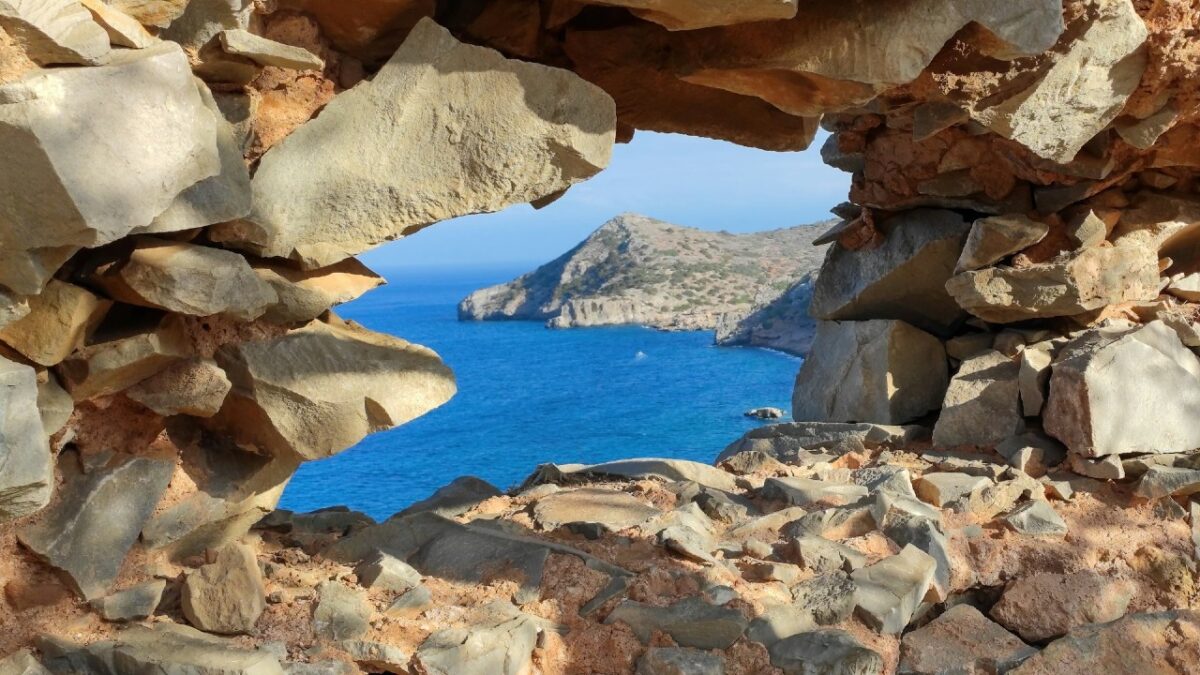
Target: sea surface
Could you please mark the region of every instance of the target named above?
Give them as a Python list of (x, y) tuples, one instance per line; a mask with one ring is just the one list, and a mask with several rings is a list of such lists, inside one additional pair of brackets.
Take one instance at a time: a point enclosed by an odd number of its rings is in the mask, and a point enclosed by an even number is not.
[(711, 462), (726, 445), (762, 422), (743, 417), (744, 410), (763, 405), (790, 409), (790, 392), (801, 359), (764, 349), (713, 347), (711, 332), (668, 333), (637, 327), (549, 330), (538, 322), (458, 322), (456, 303), (477, 288), (509, 280), (533, 265), (519, 269), (404, 271), (380, 271), (391, 283), (337, 309), (340, 316), (435, 349), (457, 374), (458, 394), (447, 404), (406, 425), (368, 437), (357, 446), (331, 458), (303, 464), (287, 488), (279, 506), (301, 512), (341, 504), (382, 519), (427, 496), (457, 476), (476, 475), (504, 489), (517, 485), (541, 463), (593, 463), (633, 457), (669, 457)]

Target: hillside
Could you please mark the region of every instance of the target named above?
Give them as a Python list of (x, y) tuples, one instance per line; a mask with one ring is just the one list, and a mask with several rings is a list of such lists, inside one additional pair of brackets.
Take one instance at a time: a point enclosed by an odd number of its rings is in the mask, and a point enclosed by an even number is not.
[(823, 224), (744, 234), (706, 231), (675, 225), (636, 214), (622, 214), (607, 222), (572, 250), (514, 281), (476, 291), (459, 303), (460, 320), (538, 320), (556, 328), (634, 324), (669, 330), (715, 329), (719, 325), (736, 325), (740, 319), (780, 297), (795, 282), (819, 267), (825, 250), (810, 243), (826, 229)]

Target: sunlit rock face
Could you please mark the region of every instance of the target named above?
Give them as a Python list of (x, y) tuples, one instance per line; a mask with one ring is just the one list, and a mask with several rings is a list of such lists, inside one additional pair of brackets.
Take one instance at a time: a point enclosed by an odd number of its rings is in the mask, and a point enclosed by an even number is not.
[[(1192, 572), (1180, 556), (1186, 497), (1196, 492), (1200, 327), (1200, 130), (1196, 102), (1198, 8), (1185, 0), (875, 0), (470, 0), (278, 0), (0, 0), (0, 583), (0, 671), (178, 672), (452, 672), (750, 672), (815, 667), (831, 671), (969, 672), (987, 662), (986, 638), (1018, 672), (1055, 672), (1056, 664), (1105, 672), (1124, 654), (1172, 654), (1132, 670), (1196, 661), (1161, 625), (1192, 635)], [(813, 243), (830, 246), (821, 272), (797, 298), (820, 322), (813, 352), (797, 380), (794, 421), (734, 443), (715, 469), (670, 460), (541, 467), (520, 497), (462, 480), (384, 525), (342, 510), (300, 515), (272, 511), (294, 470), (437, 408), (455, 394), (455, 377), (432, 350), (340, 320), (332, 310), (383, 283), (354, 256), (452, 217), (550, 201), (608, 166), (613, 146), (644, 130), (684, 133), (780, 152), (807, 149), (824, 128), (823, 159), (852, 176), (834, 228)], [(535, 523), (533, 503), (583, 482), (624, 484), (594, 508), (644, 497), (638, 523), (585, 512), (577, 523)], [(937, 604), (970, 590), (975, 605), (1013, 579), (998, 612), (942, 614)], [(938, 643), (952, 618), (978, 627), (979, 638), (932, 655), (923, 645)], [(1117, 535), (1075, 538), (1073, 528), (1110, 522)], [(1111, 639), (1151, 645), (1142, 651), (1087, 648)], [(1139, 480), (1136, 490), (1077, 481), (1079, 473), (1095, 481)], [(1043, 500), (1081, 494), (1061, 516)], [(1021, 599), (1030, 593), (1054, 605), (1031, 609)], [(152, 615), (149, 626), (121, 629), (121, 622)]]

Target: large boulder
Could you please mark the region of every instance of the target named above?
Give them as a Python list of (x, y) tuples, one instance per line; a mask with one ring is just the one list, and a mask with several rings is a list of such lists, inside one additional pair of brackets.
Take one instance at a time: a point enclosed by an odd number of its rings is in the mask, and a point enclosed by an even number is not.
[(445, 403), (456, 392), (453, 375), (432, 350), (332, 318), (330, 323), (316, 321), (275, 339), (225, 346), (215, 356), (234, 386), (213, 423), (215, 427), (231, 432), (240, 440), (277, 456), (292, 454), (308, 460), (330, 456), (351, 447), (368, 434), (403, 424)]
[(0, 357), (0, 522), (30, 514), (46, 506), (49, 502), (54, 481), (54, 471), (50, 449), (38, 406), (38, 391), (37, 376), (33, 368)]
[(1068, 573), (1038, 573), (1019, 578), (1008, 586), (999, 600), (990, 611), (992, 617), (1027, 641), (1036, 642), (1058, 637), (1082, 625), (1117, 620), (1125, 614), (1137, 589), (1134, 583), (1089, 570)]
[(1168, 453), (1189, 451), (1200, 447), (1200, 426), (1194, 423), (1200, 406), (1200, 358), (1183, 345), (1175, 331), (1158, 321), (1130, 330), (1092, 330), (1077, 338), (1063, 348), (1052, 368), (1049, 397), (1043, 412), (1045, 430), (1077, 454), (1088, 457), (1100, 457), (1122, 453)]
[(944, 286), (952, 276), (971, 225), (954, 211), (918, 209), (900, 213), (881, 225), (886, 237), (879, 247), (850, 250), (839, 244), (830, 247), (814, 288), (810, 311), (815, 318), (829, 320), (895, 319), (908, 322), (921, 329), (945, 333), (964, 315)]
[(794, 419), (800, 421), (833, 422), (867, 422), (894, 424), (909, 422), (939, 407), (949, 380), (947, 361), (942, 341), (902, 321), (870, 321), (824, 321), (819, 323), (813, 353), (804, 362), (797, 376), (792, 401)]
[(380, 73), (341, 95), (264, 157), (253, 180), (254, 211), (245, 222), (217, 228), (213, 236), (264, 256), (291, 258), (311, 268), (329, 265), (442, 220), (471, 213), (488, 212), (549, 196), (595, 174), (608, 165), (615, 132), (615, 115), (611, 99), (603, 91), (566, 71), (506, 59), (492, 50), (462, 44), (431, 20), (422, 20)]
[(1025, 426), (1020, 399), (1019, 375), (1020, 365), (1017, 361), (995, 350), (988, 350), (963, 361), (946, 391), (940, 415), (933, 431), (934, 446), (948, 447), (968, 445), (975, 446), (992, 446), (1024, 431)]
[(77, 0), (0, 0), (0, 28), (16, 38), (31, 59), (42, 65), (63, 64), (94, 64), (110, 52), (108, 34), (93, 19), (91, 14)]

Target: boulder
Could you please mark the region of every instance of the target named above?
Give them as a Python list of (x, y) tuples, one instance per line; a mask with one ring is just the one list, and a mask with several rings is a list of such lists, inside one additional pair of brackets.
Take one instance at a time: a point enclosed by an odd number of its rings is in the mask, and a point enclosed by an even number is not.
[[(461, 44), (435, 22), (423, 19), (379, 74), (335, 98), (320, 114), (273, 148), (263, 159), (253, 180), (254, 211), (245, 222), (217, 228), (212, 236), (266, 257), (292, 258), (311, 268), (329, 265), (442, 220), (466, 214), (492, 211), (545, 197), (597, 173), (608, 164), (615, 131), (615, 113), (609, 95), (570, 72), (506, 59), (493, 50)], [(466, 127), (473, 142), (461, 143)], [(332, 234), (327, 223), (340, 223)]]
[(212, 633), (225, 634), (251, 633), (264, 610), (266, 592), (255, 552), (243, 544), (229, 544), (218, 550), (214, 561), (204, 565), (188, 575), (182, 587), (182, 607), (184, 615), (193, 626)]
[(334, 319), (332, 324), (316, 321), (277, 338), (222, 347), (214, 357), (234, 385), (219, 413), (211, 421), (216, 428), (232, 432), (238, 440), (278, 456), (291, 453), (309, 461), (329, 456), (349, 448), (370, 433), (403, 424), (446, 402), (456, 392), (453, 375), (432, 350)]
[(1140, 246), (1122, 246), (1089, 248), (1064, 254), (1050, 261), (1019, 268), (991, 267), (954, 276), (946, 284), (946, 288), (962, 308), (979, 318), (992, 323), (1010, 323), (1032, 319), (1076, 315), (1115, 304), (1130, 302), (1149, 302), (1157, 297), (1159, 289), (1158, 258), (1154, 251)]
[(1123, 672), (1129, 673), (1186, 672), (1188, 665), (1194, 661), (1195, 641), (1172, 637), (1192, 635), (1200, 628), (1200, 614), (1193, 610), (1171, 610), (1162, 612), (1130, 614), (1112, 622), (1091, 624), (1074, 629), (1066, 636), (1052, 642), (1013, 671), (1012, 675), (1052, 675), (1065, 672), (1098, 673)]
[(420, 585), (422, 576), (408, 564), (390, 555), (381, 552), (373, 556), (366, 558), (355, 567), (355, 573), (360, 584), (367, 589), (381, 589), (397, 592), (406, 592)]
[(369, 631), (373, 610), (366, 592), (361, 589), (350, 588), (335, 581), (326, 581), (319, 589), (319, 598), (313, 612), (313, 631), (318, 637), (331, 641), (340, 641), (360, 638)]
[(944, 347), (937, 338), (901, 321), (870, 321), (819, 322), (812, 354), (804, 362), (797, 376), (793, 397), (793, 418), (799, 421), (834, 422), (869, 422), (896, 424), (907, 422), (937, 408), (945, 393), (949, 375)]
[(936, 561), (929, 555), (912, 545), (907, 545), (897, 554), (853, 572), (850, 576), (858, 587), (856, 614), (869, 626), (878, 632), (895, 635), (903, 631), (930, 588), (936, 568)]
[(951, 608), (927, 625), (905, 634), (901, 642), (899, 672), (908, 675), (937, 675), (955, 672), (1008, 672), (1039, 651), (986, 617), (970, 604), (959, 604)]
[(971, 496), (977, 493), (992, 483), (987, 478), (964, 473), (948, 472), (931, 472), (921, 475), (914, 483), (914, 489), (917, 496), (924, 501), (938, 508), (948, 508), (953, 504), (961, 500), (969, 500)]
[(62, 497), (41, 519), (20, 529), (17, 534), (21, 543), (51, 565), (64, 573), (84, 599), (92, 600), (103, 596), (116, 579), (125, 558), (166, 488), (174, 469), (171, 461), (143, 457), (118, 456), (84, 475), (71, 468), (71, 457), (65, 457)]
[(897, 515), (888, 514), (878, 519), (883, 524), (881, 528), (887, 537), (901, 547), (913, 546), (922, 551), (935, 561), (936, 565), (926, 600), (942, 602), (949, 598), (952, 590), (953, 559), (950, 554), (949, 544), (940, 524), (941, 519), (899, 510)]
[(313, 270), (303, 270), (283, 264), (267, 261), (251, 263), (255, 273), (275, 291), (278, 300), (268, 307), (263, 317), (267, 321), (283, 324), (308, 322), (316, 318), (332, 307), (357, 298), (368, 291), (385, 284), (384, 280), (356, 259), (350, 258), (334, 265)]
[(1067, 534), (1068, 528), (1064, 520), (1046, 501), (1034, 500), (1022, 505), (1004, 517), (1005, 524), (1017, 533), (1032, 536), (1040, 536), (1061, 537)]
[(1055, 573), (1037, 573), (1019, 578), (1008, 586), (998, 602), (990, 611), (991, 617), (1029, 642), (1038, 642), (1061, 636), (1073, 629), (1086, 624), (1113, 621), (1124, 615), (1136, 590), (1132, 582), (1113, 579), (1089, 569), (1065, 574)]
[(708, 27), (763, 21), (790, 19), (796, 16), (798, 0), (736, 0), (716, 3), (711, 0), (598, 0), (596, 4), (626, 7), (639, 17), (659, 24), (670, 30), (691, 30)]
[(0, 454), (0, 522), (32, 514), (49, 504), (55, 480), (53, 460), (42, 418), (39, 412), (37, 376), (33, 368), (0, 357)]
[(946, 283), (952, 277), (970, 225), (954, 211), (916, 209), (902, 212), (881, 224), (886, 237), (881, 246), (851, 251), (838, 244), (830, 247), (814, 288), (810, 313), (819, 320), (896, 319), (935, 333), (945, 333), (962, 318), (962, 311), (946, 289)]
[(1169, 496), (1187, 496), (1200, 492), (1200, 470), (1180, 467), (1174, 467), (1153, 465), (1138, 480), (1134, 492), (1138, 496), (1146, 499), (1153, 500)]
[(697, 597), (689, 597), (668, 606), (654, 606), (627, 599), (620, 602), (603, 622), (609, 624), (619, 621), (628, 625), (644, 644), (649, 644), (654, 631), (660, 631), (668, 635), (680, 646), (707, 650), (728, 648), (742, 636), (749, 622), (740, 611), (722, 606), (712, 605)]
[(995, 446), (996, 452), (1005, 458), (1009, 465), (1036, 479), (1045, 475), (1049, 469), (1062, 464), (1066, 458), (1066, 451), (1059, 443), (1039, 432), (1030, 432), (1007, 439)]
[(154, 613), (161, 601), (167, 583), (163, 580), (157, 579), (142, 583), (93, 601), (92, 605), (106, 621), (127, 621), (145, 619)]
[(77, 0), (0, 0), (0, 28), (9, 33), (24, 49), (29, 58), (41, 65), (93, 64), (98, 62), (110, 52), (108, 34), (93, 19), (92, 15)]
[(793, 601), (770, 608), (750, 622), (746, 632), (746, 638), (770, 648), (778, 642), (800, 633), (813, 630), (821, 626), (841, 623), (849, 619), (854, 610), (857, 588), (844, 571), (836, 571), (807, 580), (793, 588)]
[(660, 510), (626, 493), (602, 488), (581, 488), (574, 490), (565, 490), (538, 500), (533, 509), (533, 520), (544, 530), (551, 530), (571, 524), (580, 523), (592, 524), (608, 532), (615, 532), (635, 526), (660, 515)]
[(165, 417), (183, 414), (198, 417), (211, 417), (217, 413), (232, 386), (225, 374), (212, 359), (193, 357), (173, 364), (126, 390), (126, 396)]
[(782, 409), (773, 407), (761, 407), (748, 410), (744, 413), (744, 416), (756, 419), (780, 419), (784, 417), (785, 413)]
[(538, 643), (539, 630), (533, 618), (521, 612), (505, 601), (496, 601), (481, 608), (468, 617), (469, 626), (462, 628), (445, 629), (432, 633), (421, 645), (412, 659), (420, 671), (429, 675), (522, 675), (533, 670), (532, 653)]
[(64, 387), (76, 401), (115, 394), (135, 385), (176, 362), (191, 355), (191, 346), (182, 323), (177, 317), (168, 316), (155, 326), (138, 330), (131, 335), (96, 342), (75, 353), (61, 364), (58, 371)]
[(132, 626), (118, 633), (111, 655), (115, 675), (121, 673), (159, 673), (166, 675), (282, 675), (283, 671), (276, 657), (265, 649), (248, 649), (229, 639), (210, 636), (189, 627), (167, 623), (157, 623), (152, 627)]
[(1200, 428), (1194, 422), (1195, 411), (1200, 410), (1200, 359), (1180, 342), (1177, 334), (1162, 322), (1157, 321), (1131, 330), (1091, 330), (1064, 346), (1053, 366), (1049, 397), (1043, 416), (1046, 432), (1061, 441), (1074, 453), (1087, 457), (1101, 457), (1121, 453), (1166, 453), (1190, 451), (1200, 446)]
[(783, 671), (784, 675), (810, 675), (818, 673), (836, 673), (840, 675), (878, 675), (884, 672), (884, 661), (880, 654), (864, 646), (848, 632), (839, 629), (829, 628), (797, 634), (772, 645), (769, 650), (771, 664)]
[(82, 346), (89, 333), (96, 327), (113, 304), (78, 286), (57, 280), (50, 280), (40, 294), (30, 297), (28, 301), (29, 313), (22, 318), (0, 329), (0, 340), (40, 366), (52, 366), (62, 362), (76, 349)]
[(933, 431), (933, 445), (940, 447), (971, 446), (992, 446), (1024, 431), (1025, 427), (1019, 396), (1019, 363), (997, 351), (989, 350), (963, 361), (946, 390), (941, 412)]
[(91, 13), (93, 18), (107, 33), (111, 45), (139, 49), (150, 47), (159, 40), (151, 34), (135, 19), (118, 9), (107, 4), (101, 0), (79, 0), (81, 4)]
[(646, 651), (638, 661), (635, 675), (725, 675), (726, 670), (720, 657), (700, 650), (675, 647), (652, 647)]
[(791, 545), (796, 560), (803, 567), (819, 574), (823, 574), (840, 570), (848, 573), (866, 565), (866, 556), (860, 552), (843, 544), (817, 536), (811, 535), (796, 538)]

